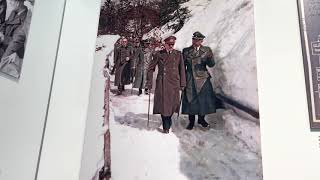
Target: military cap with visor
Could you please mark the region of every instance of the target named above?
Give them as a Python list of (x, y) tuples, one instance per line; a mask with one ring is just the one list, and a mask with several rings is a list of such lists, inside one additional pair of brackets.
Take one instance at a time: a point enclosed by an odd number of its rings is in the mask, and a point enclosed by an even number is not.
[(203, 40), (205, 37), (203, 34), (198, 31), (194, 33), (193, 32), (193, 36), (192, 39), (199, 40)]
[(176, 38), (175, 36), (171, 36), (167, 37), (165, 40), (164, 38), (164, 42), (168, 44), (172, 44), (173, 43), (174, 45)]

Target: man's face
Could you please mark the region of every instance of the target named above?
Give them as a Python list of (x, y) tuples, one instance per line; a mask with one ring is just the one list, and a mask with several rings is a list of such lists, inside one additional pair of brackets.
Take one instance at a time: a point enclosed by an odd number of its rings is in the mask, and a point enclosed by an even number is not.
[(128, 44), (128, 39), (123, 39), (122, 42), (122, 44), (125, 48)]
[(174, 49), (173, 48), (175, 44), (175, 42), (171, 41), (169, 41), (165, 43), (165, 46), (166, 50), (170, 51)]
[(192, 42), (193, 46), (198, 47), (202, 45), (203, 41), (202, 39), (192, 39)]

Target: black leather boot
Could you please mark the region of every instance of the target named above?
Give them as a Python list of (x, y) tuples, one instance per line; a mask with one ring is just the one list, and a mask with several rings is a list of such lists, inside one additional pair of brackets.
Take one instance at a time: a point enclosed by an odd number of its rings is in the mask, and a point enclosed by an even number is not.
[(149, 91), (146, 87), (144, 92), (147, 96), (149, 93)]
[(189, 115), (189, 123), (187, 127), (186, 128), (186, 129), (191, 130), (193, 129), (195, 121), (195, 115)]
[(142, 89), (139, 89), (138, 95), (139, 97), (142, 93)]
[(162, 119), (163, 131), (164, 134), (168, 134), (169, 133), (170, 125), (170, 117), (164, 116), (161, 115)]
[(211, 126), (205, 121), (205, 116), (198, 115), (198, 125), (199, 123), (202, 127), (207, 128)]

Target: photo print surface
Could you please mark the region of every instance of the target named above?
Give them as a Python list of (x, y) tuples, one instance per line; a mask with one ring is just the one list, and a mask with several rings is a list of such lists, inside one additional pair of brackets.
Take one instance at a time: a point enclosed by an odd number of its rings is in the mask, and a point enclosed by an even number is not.
[(20, 77), (26, 45), (28, 34), (29, 29), (32, 16), (33, 7), (36, 0), (0, 0), (0, 73), (4, 74), (8, 77), (18, 80)]
[[(88, 157), (83, 157), (82, 168), (82, 179), (145, 180), (169, 179), (180, 180), (220, 179), (237, 180), (263, 180), (260, 138), (260, 129), (254, 27), (254, 5), (253, 0), (135, 0), (131, 1), (121, 0), (102, 0), (94, 64), (99, 64), (98, 73), (104, 86), (94, 91), (101, 96), (100, 112), (95, 120), (91, 119), (87, 123), (96, 123), (98, 128), (103, 130), (104, 138), (96, 138), (100, 145), (94, 148), (103, 155), (103, 160), (97, 158), (90, 168)], [(104, 112), (104, 118), (100, 117)]]
[(311, 130), (320, 130), (320, 25), (319, 21), (320, 17), (320, 1), (314, 0), (298, 0), (298, 4), (300, 27), (300, 31), (301, 37), (303, 58), (307, 95), (309, 112), (309, 116), (310, 126)]

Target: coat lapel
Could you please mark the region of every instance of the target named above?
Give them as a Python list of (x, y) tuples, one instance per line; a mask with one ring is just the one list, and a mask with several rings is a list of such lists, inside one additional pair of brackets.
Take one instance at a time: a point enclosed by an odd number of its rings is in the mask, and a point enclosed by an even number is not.
[(27, 11), (27, 9), (24, 9), (20, 12), (12, 12), (10, 15), (6, 24), (14, 25), (18, 24), (22, 24), (22, 23), (25, 18)]
[(202, 45), (199, 49), (199, 56), (201, 57), (205, 56), (206, 52), (203, 46)]

